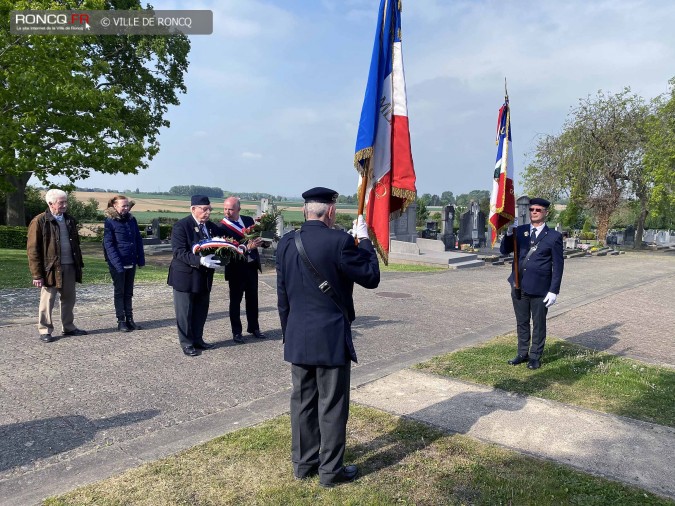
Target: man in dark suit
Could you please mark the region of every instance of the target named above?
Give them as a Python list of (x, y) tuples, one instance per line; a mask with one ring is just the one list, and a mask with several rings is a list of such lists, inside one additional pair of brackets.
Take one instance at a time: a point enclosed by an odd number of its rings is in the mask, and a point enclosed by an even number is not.
[[(229, 304), (229, 315), (234, 342), (243, 343), (244, 339), (242, 333), (243, 329), (240, 314), (241, 299), (245, 297), (245, 301), (247, 324), (247, 332), (260, 339), (267, 337), (260, 331), (258, 319), (258, 271), (262, 272), (260, 257), (258, 250), (263, 244), (259, 237), (246, 243), (248, 249), (242, 260), (238, 260), (228, 263), (225, 267), (225, 278), (228, 282), (230, 299)], [(240, 199), (233, 196), (225, 199), (223, 204), (224, 218), (221, 222), (220, 229), (223, 236), (231, 238), (241, 243), (244, 239), (244, 229), (251, 227), (255, 222), (253, 218), (240, 215), (241, 208)]]
[[(502, 254), (508, 254), (514, 251), (512, 230), (516, 230), (518, 253), (518, 274), (513, 268), (511, 275), (508, 279), (512, 287), (512, 300), (517, 322), (518, 346), (517, 356), (509, 361), (512, 366), (526, 362), (529, 369), (539, 369), (546, 337), (546, 317), (548, 308), (555, 303), (560, 290), (564, 264), (562, 237), (559, 232), (549, 229), (545, 223), (550, 202), (540, 198), (532, 198), (529, 205), (530, 224), (518, 226), (517, 221), (510, 227), (501, 243), (500, 250)], [(520, 280), (520, 292), (514, 288), (514, 275), (518, 275)], [(532, 319), (532, 330), (529, 326)]]
[[(359, 241), (358, 247), (351, 235), (331, 228), (335, 224), (337, 192), (320, 186), (303, 193), (306, 221), (299, 231), (286, 234), (279, 242), (276, 255), (278, 306), (284, 342), (284, 359), (292, 364), (292, 391), (290, 404), (292, 436), (292, 459), (295, 478), (302, 479), (318, 473), (321, 486), (328, 487), (354, 480), (358, 471), (355, 465), (343, 466), (349, 405), (350, 373), (351, 361), (357, 360), (352, 340), (351, 327), (355, 314), (352, 295), (354, 282), (368, 289), (377, 288), (380, 278), (379, 264), (362, 215), (354, 228)], [(298, 234), (313, 270), (302, 258), (296, 240)]]
[(168, 275), (168, 284), (173, 287), (173, 294), (179, 342), (185, 355), (194, 356), (199, 354), (198, 350), (212, 349), (215, 345), (207, 343), (203, 340), (203, 331), (208, 313), (210, 295), (215, 267), (221, 264), (213, 255), (201, 256), (192, 253), (192, 246), (201, 240), (219, 235), (217, 225), (208, 220), (212, 209), (208, 196), (194, 195), (191, 199), (191, 215), (178, 221), (173, 226), (171, 240), (173, 256)]

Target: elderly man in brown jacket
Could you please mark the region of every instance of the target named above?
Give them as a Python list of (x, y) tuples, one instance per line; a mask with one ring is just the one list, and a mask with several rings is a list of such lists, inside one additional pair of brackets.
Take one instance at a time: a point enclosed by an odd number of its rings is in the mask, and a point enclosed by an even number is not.
[(67, 207), (67, 194), (61, 190), (53, 189), (47, 192), (45, 196), (49, 209), (32, 220), (28, 229), (27, 251), (29, 266), (33, 280), (33, 286), (41, 288), (38, 329), (40, 338), (43, 342), (54, 342), (53, 331), (52, 313), (57, 293), (61, 296), (61, 319), (64, 336), (87, 335), (86, 331), (77, 328), (74, 324), (73, 310), (76, 299), (76, 282), (81, 283), (83, 263), (76, 220), (65, 212)]

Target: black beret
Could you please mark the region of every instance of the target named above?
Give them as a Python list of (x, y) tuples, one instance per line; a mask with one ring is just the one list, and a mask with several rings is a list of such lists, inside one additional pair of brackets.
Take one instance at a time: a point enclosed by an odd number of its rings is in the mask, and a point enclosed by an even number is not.
[(547, 209), (548, 209), (550, 205), (550, 201), (540, 198), (533, 198), (531, 199), (530, 200), (530, 205), (539, 205)]
[(210, 205), (210, 201), (208, 197), (204, 195), (193, 195), (191, 198), (191, 206), (193, 206)]
[(338, 196), (338, 192), (324, 187), (316, 187), (311, 189), (304, 192), (302, 196), (306, 203), (312, 202), (327, 203), (332, 203), (337, 202)]

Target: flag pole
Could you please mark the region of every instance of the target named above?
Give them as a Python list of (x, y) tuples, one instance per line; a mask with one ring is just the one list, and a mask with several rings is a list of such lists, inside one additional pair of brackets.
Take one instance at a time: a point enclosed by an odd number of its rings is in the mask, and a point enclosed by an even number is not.
[[(514, 278), (514, 287), (517, 299), (520, 299), (521, 293), (519, 269), (519, 263), (518, 258), (519, 250), (518, 252), (517, 230), (514, 230), (513, 237), (513, 244), (514, 258), (513, 262)], [(507, 114), (507, 129), (510, 127), (510, 122), (508, 116), (510, 116), (510, 105), (508, 101), (507, 81), (506, 76), (504, 81), (505, 87), (505, 101), (508, 105)], [(508, 139), (508, 129), (506, 132), (505, 139)], [(508, 150), (508, 143), (506, 143), (506, 150)], [(516, 213), (517, 215), (517, 208), (514, 206)], [(508, 157), (508, 154), (504, 155)]]
[(363, 214), (365, 205), (365, 196), (370, 168), (372, 157), (370, 157), (367, 162), (362, 178), (361, 184), (358, 191), (358, 209), (357, 216)]

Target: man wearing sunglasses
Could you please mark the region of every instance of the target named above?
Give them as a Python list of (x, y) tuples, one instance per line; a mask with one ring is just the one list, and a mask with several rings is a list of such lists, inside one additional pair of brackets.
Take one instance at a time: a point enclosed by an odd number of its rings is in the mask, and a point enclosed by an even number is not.
[[(528, 369), (539, 369), (546, 337), (546, 317), (548, 308), (555, 303), (560, 289), (564, 265), (562, 237), (559, 232), (549, 229), (545, 223), (550, 202), (540, 198), (532, 198), (529, 207), (530, 224), (518, 226), (517, 218), (509, 228), (505, 237), (501, 243), (500, 250), (503, 255), (511, 254), (514, 250), (513, 232), (516, 231), (518, 253), (518, 273), (514, 268), (508, 280), (511, 285), (512, 300), (517, 323), (518, 349), (516, 357), (507, 362), (513, 366), (527, 362)], [(520, 293), (514, 289), (514, 275), (518, 275), (520, 280)]]

